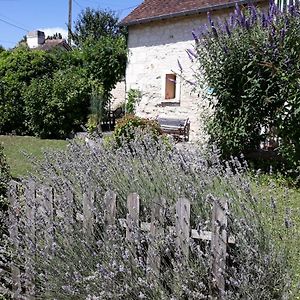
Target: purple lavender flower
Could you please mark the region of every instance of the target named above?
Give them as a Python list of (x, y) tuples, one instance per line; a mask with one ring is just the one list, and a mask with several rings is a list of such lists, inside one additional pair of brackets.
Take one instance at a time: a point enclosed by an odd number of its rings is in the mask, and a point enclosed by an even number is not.
[(237, 2), (235, 6), (236, 8), (235, 9), (235, 13), (238, 18), (240, 18), (241, 14), (242, 13), (238, 4)]
[(192, 33), (194, 39), (197, 44), (199, 43), (199, 40), (197, 36), (193, 30)]
[(251, 21), (247, 20), (245, 22), (245, 28), (248, 30), (250, 30), (250, 22)]
[(229, 24), (231, 28), (235, 28), (237, 24), (237, 17), (235, 13), (232, 13), (230, 16), (230, 22)]
[(285, 37), (286, 33), (286, 29), (284, 28), (283, 27), (280, 31), (280, 38), (281, 42), (284, 42)]
[(274, 1), (275, 0), (270, 0), (269, 15), (272, 20), (275, 15), (276, 13), (276, 7), (277, 7)]
[(262, 27), (265, 27), (263, 28), (267, 27), (267, 21), (265, 13), (263, 12), (261, 15), (261, 21)]
[(226, 19), (225, 22), (225, 30), (228, 36), (230, 37), (231, 35), (231, 33), (228, 22), (227, 21)]
[(209, 24), (212, 26), (214, 26), (214, 24), (211, 18), (211, 15), (209, 11), (207, 14)]
[(289, 13), (293, 16), (295, 16), (297, 12), (296, 13), (296, 9), (294, 5), (289, 5), (289, 9), (288, 7)]
[(251, 15), (252, 25), (254, 25), (256, 23), (257, 19), (257, 8), (252, 4), (251, 3), (250, 10), (250, 17)]
[(187, 49), (186, 51), (191, 61), (193, 61), (196, 57), (197, 59), (197, 54), (191, 49)]
[(177, 61), (181, 74), (183, 71), (183, 69), (181, 64), (178, 58)]

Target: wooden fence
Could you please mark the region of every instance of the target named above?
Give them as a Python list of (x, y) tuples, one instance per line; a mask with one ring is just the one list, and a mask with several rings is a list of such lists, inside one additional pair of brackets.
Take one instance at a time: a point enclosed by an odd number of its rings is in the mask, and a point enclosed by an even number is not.
[[(190, 239), (210, 241), (211, 261), (211, 275), (212, 289), (215, 290), (217, 299), (223, 299), (225, 288), (225, 274), (227, 250), (228, 243), (235, 243), (234, 238), (229, 236), (227, 232), (227, 215), (228, 207), (225, 199), (214, 199), (212, 205), (212, 226), (211, 231), (201, 231), (191, 228), (190, 224), (191, 210), (191, 204), (189, 200), (185, 198), (179, 198), (176, 204), (176, 220), (174, 225), (169, 228), (175, 232), (175, 244), (184, 262), (189, 260), (189, 251)], [(12, 182), (9, 197), (11, 206), (10, 217), (10, 236), (17, 252), (19, 247), (19, 233), (18, 222), (20, 211), (20, 205), (24, 206), (22, 210), (31, 222), (28, 222), (25, 234), (29, 235), (35, 235), (35, 221), (36, 213), (42, 206), (47, 212), (48, 229), (45, 238), (50, 239), (55, 238), (51, 235), (53, 224), (53, 220), (58, 213), (54, 211), (54, 203), (56, 197), (62, 197), (62, 195), (55, 195), (53, 188), (38, 188), (32, 183), (21, 184), (16, 182)], [(164, 198), (159, 199), (153, 202), (150, 223), (144, 222), (140, 219), (140, 196), (136, 193), (132, 193), (127, 196), (127, 214), (126, 218), (122, 219), (117, 218), (117, 195), (112, 191), (108, 191), (105, 195), (104, 204), (105, 202), (105, 223), (109, 226), (117, 224), (121, 224), (126, 230), (126, 238), (129, 245), (135, 238), (135, 233), (139, 230), (149, 233), (153, 241), (164, 236), (165, 232), (164, 221), (165, 223), (166, 202)], [(95, 218), (94, 213), (94, 193), (90, 191), (83, 194), (83, 228), (86, 234), (93, 234)], [(149, 243), (146, 261), (152, 274), (160, 273), (161, 259), (158, 254), (156, 247)], [(20, 278), (21, 271), (18, 266), (13, 266), (12, 271), (13, 291), (14, 295), (13, 299), (21, 299), (20, 296), (22, 288)], [(27, 279), (26, 294), (22, 299), (34, 299), (34, 288), (32, 275), (33, 273), (29, 264), (27, 263), (25, 268), (22, 268)], [(66, 190), (64, 197), (72, 201), (73, 194)], [(32, 254), (29, 246), (27, 250), (28, 258)], [(31, 205), (25, 204), (29, 198)]]

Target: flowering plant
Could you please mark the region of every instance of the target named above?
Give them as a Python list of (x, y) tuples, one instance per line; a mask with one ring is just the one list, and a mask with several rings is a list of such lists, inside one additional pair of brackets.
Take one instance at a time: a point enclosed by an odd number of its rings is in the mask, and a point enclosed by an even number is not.
[(230, 18), (222, 22), (216, 20), (208, 14), (208, 26), (202, 28), (199, 34), (194, 33), (196, 44), (196, 51), (189, 50), (190, 57), (198, 61), (200, 78), (199, 83), (208, 85), (213, 92), (207, 96), (214, 111), (213, 118), (208, 122), (207, 129), (212, 139), (222, 150), (225, 156), (234, 155), (242, 152), (246, 153), (259, 149), (261, 142), (265, 141), (268, 135), (264, 128), (276, 128), (278, 142), (277, 149), (288, 167), (294, 168), (300, 164), (300, 129), (299, 125), (300, 113), (300, 91), (299, 87), (300, 57), (300, 24), (299, 1), (293, 2), (283, 11), (272, 0), (269, 7), (265, 12), (250, 4), (242, 10), (238, 5)]

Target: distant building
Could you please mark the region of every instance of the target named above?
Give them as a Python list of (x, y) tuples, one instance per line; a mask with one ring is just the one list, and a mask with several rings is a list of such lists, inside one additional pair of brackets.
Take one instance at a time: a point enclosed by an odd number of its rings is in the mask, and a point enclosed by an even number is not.
[(63, 50), (68, 51), (72, 50), (72, 49), (65, 39), (53, 39), (45, 38), (45, 33), (42, 31), (37, 30), (35, 31), (29, 32), (27, 35), (27, 44), (30, 49), (35, 49), (48, 51), (54, 48), (59, 48)]

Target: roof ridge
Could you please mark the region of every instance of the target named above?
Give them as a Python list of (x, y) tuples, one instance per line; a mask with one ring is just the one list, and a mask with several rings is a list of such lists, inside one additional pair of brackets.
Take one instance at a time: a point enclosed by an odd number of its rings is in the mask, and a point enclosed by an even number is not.
[[(121, 24), (127, 26), (137, 24), (145, 23), (157, 20), (181, 16), (194, 14), (235, 6), (237, 3), (244, 4), (249, 2), (249, 0), (182, 0), (180, 1), (176, 0), (145, 0), (126, 17), (121, 21)], [(254, 0), (254, 2), (266, 2), (269, 0)]]

